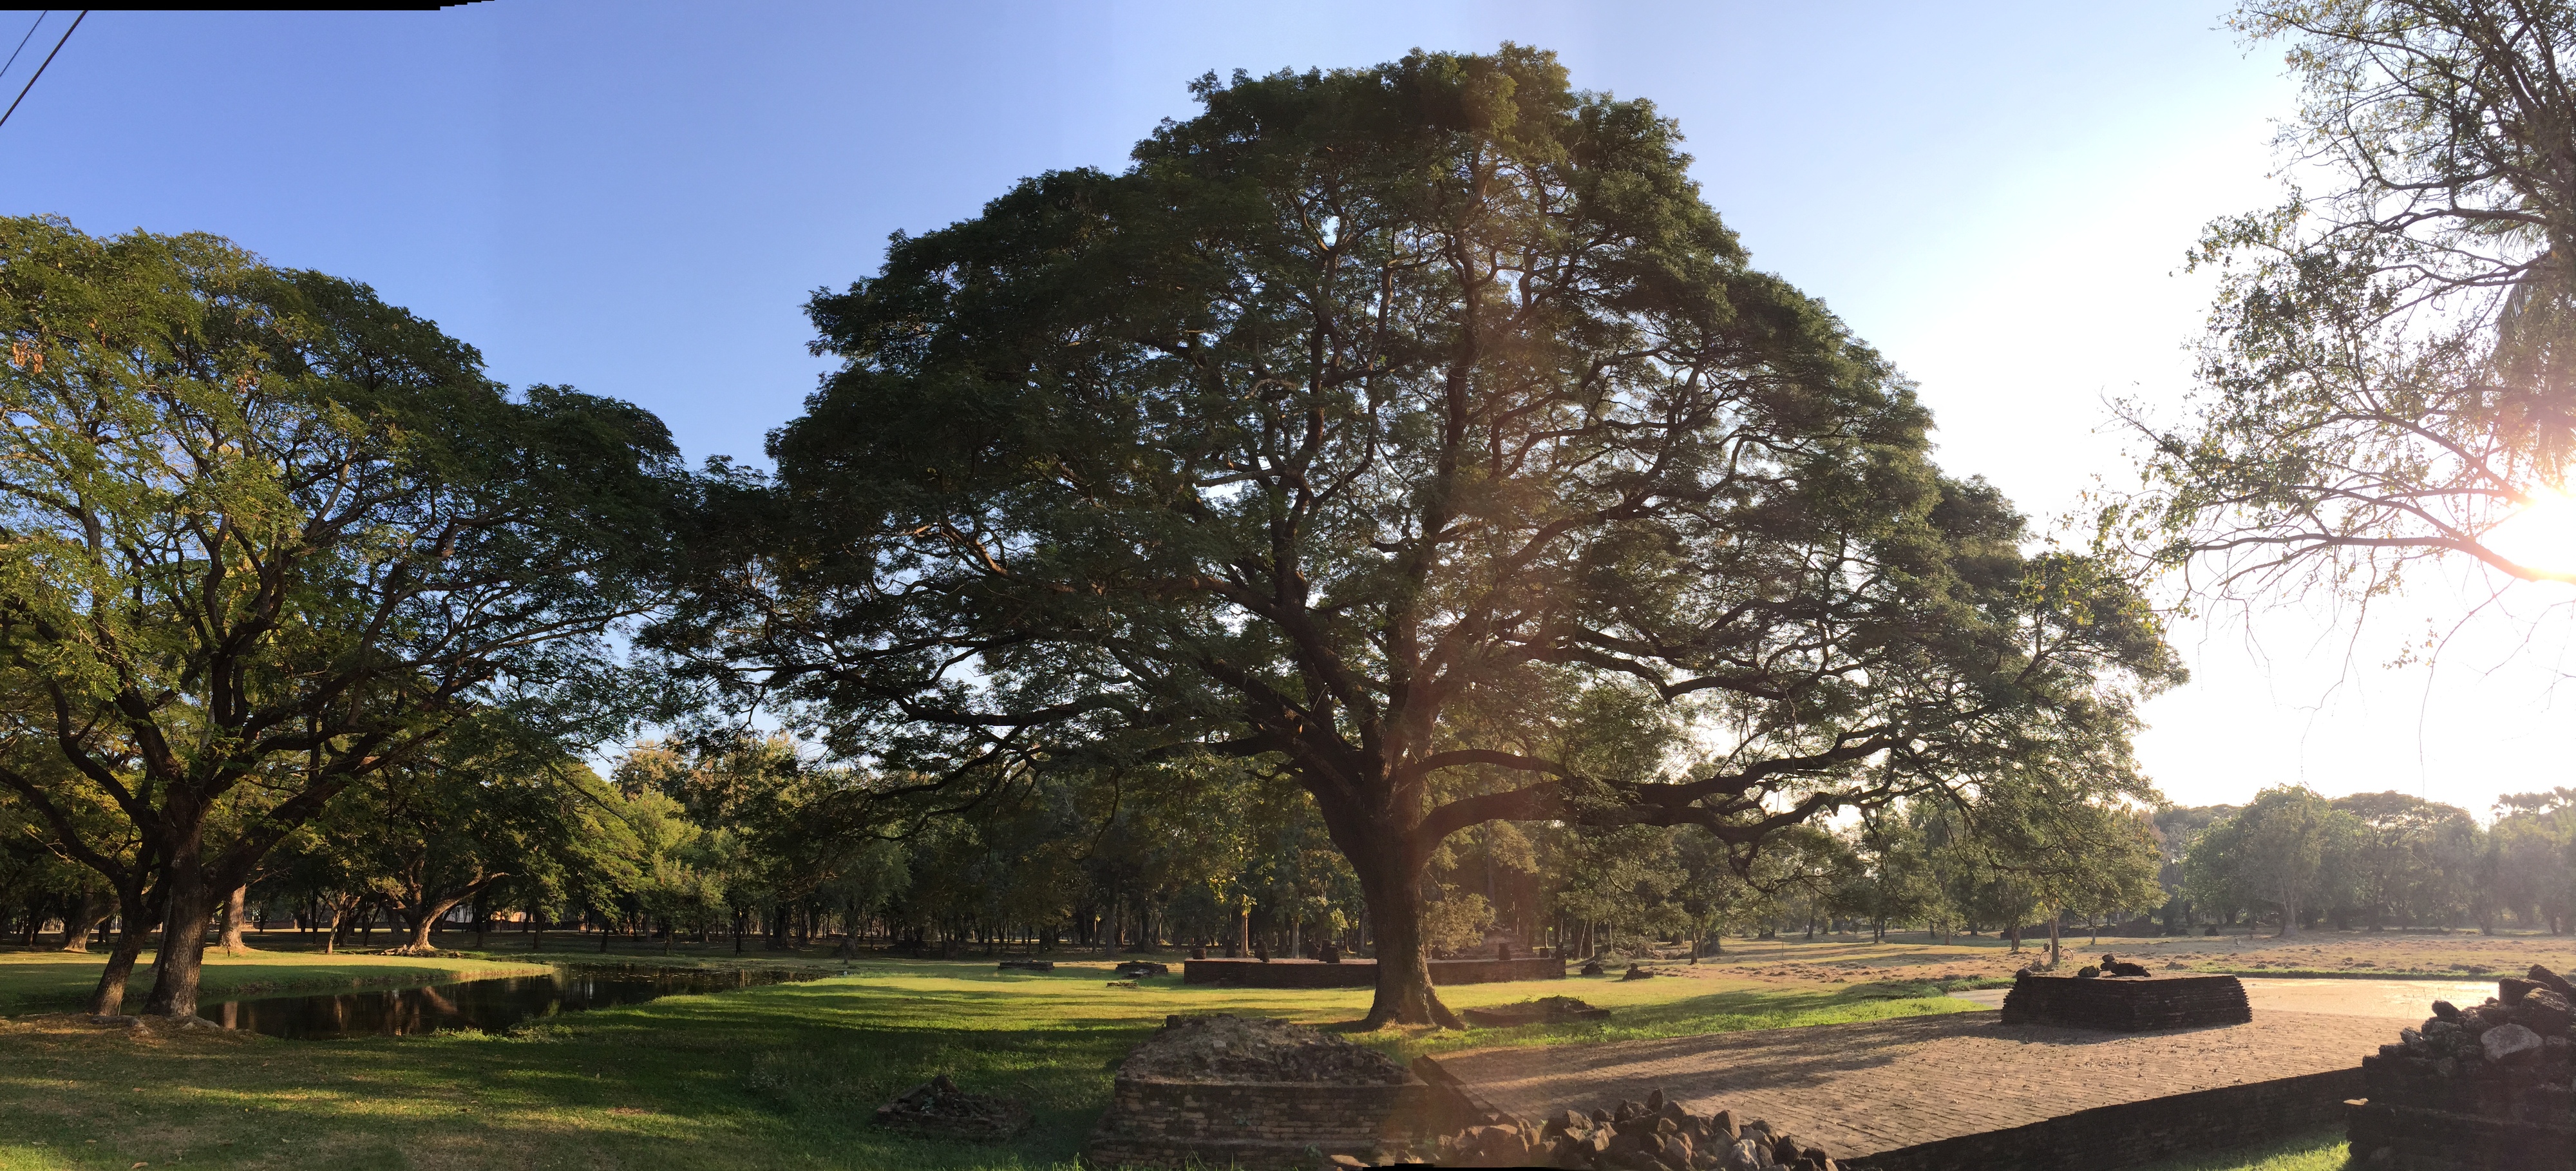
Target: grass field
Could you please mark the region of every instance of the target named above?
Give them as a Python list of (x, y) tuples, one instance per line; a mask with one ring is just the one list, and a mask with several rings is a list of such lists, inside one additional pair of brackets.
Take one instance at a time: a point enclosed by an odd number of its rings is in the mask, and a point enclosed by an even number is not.
[[(1222, 990), (1154, 980), (1138, 990), (1107, 988), (1105, 964), (1060, 967), (1053, 975), (997, 975), (989, 962), (858, 962), (843, 976), (839, 960), (808, 961), (835, 974), (818, 981), (584, 1013), (513, 1036), (471, 1034), (297, 1043), (210, 1030), (100, 1028), (61, 1014), (0, 1023), (0, 1169), (165, 1167), (684, 1168), (1028, 1168), (1068, 1166), (1102, 1106), (1114, 1063), (1169, 1013), (1231, 1010), (1333, 1025), (1361, 1015), (1367, 992)], [(1783, 987), (1745, 980), (1669, 980), (1483, 985), (1450, 990), (1453, 1005), (1495, 1004), (1567, 990), (1622, 1011), (1613, 1024), (1426, 1035), (1387, 1031), (1358, 1038), (1398, 1055), (1477, 1044), (1542, 1044), (1850, 1021), (1966, 1009), (1922, 986)], [(967, 1086), (1026, 1099), (1040, 1120), (1025, 1139), (996, 1149), (920, 1143), (885, 1136), (867, 1124), (870, 1110), (893, 1094), (943, 1071)], [(427, 969), (491, 970), (491, 962), (253, 953), (220, 968), (227, 985), (315, 988), (414, 981)], [(0, 957), (0, 1003), (43, 1002), (86, 987), (98, 959), (20, 952)], [(597, 959), (569, 949), (546, 958)]]
[[(1361, 1015), (1365, 990), (1220, 990), (1157, 979), (1136, 990), (1106, 987), (1108, 961), (1060, 959), (1054, 975), (997, 975), (989, 961), (836, 960), (826, 951), (734, 954), (729, 942), (596, 952), (596, 937), (556, 936), (540, 955), (497, 933), (491, 950), (456, 959), (314, 954), (298, 936), (274, 935), (252, 954), (208, 957), (207, 997), (396, 985), (529, 971), (529, 961), (789, 965), (820, 971), (817, 981), (577, 1014), (511, 1035), (464, 1034), (298, 1043), (204, 1029), (98, 1027), (60, 1013), (83, 999), (103, 957), (0, 950), (0, 1050), (0, 1171), (154, 1167), (653, 1168), (1068, 1168), (1104, 1101), (1114, 1063), (1168, 1014), (1230, 1010), (1336, 1026)], [(1607, 1024), (1354, 1036), (1399, 1058), (1466, 1047), (1574, 1043), (1806, 1025), (1968, 1009), (1941, 989), (1993, 982), (2022, 962), (1991, 940), (1734, 944), (1723, 960), (1665, 967), (1674, 977), (1632, 982), (1609, 979), (1457, 987), (1443, 993), (1458, 1008), (1565, 992), (1620, 1011)], [(2077, 957), (2113, 950), (2200, 969), (2411, 971), (2517, 970), (2536, 960), (2576, 968), (2564, 937), (2319, 936), (2294, 940), (2119, 940), (2075, 947)], [(984, 1149), (895, 1139), (867, 1125), (874, 1105), (936, 1073), (1029, 1102), (1039, 1125), (1015, 1144)], [(2340, 1137), (2317, 1134), (2265, 1149), (2162, 1164), (2154, 1171), (2325, 1171), (2345, 1165)]]

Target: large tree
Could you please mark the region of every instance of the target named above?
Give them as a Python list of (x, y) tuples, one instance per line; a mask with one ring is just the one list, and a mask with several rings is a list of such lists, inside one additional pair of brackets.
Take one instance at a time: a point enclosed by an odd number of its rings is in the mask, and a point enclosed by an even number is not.
[[(474, 712), (568, 732), (619, 690), (597, 663), (612, 624), (646, 606), (645, 583), (681, 497), (675, 450), (657, 420), (628, 405), (553, 387), (512, 394), (482, 375), (476, 352), (357, 283), (269, 266), (222, 239), (202, 235), (90, 238), (57, 218), (0, 219), (0, 329), (10, 346), (0, 388), (0, 779), (56, 831), (62, 848), (116, 884), (128, 926), (94, 996), (94, 1012), (115, 1012), (143, 931), (156, 914), (166, 925), (149, 1012), (192, 1014), (205, 925), (216, 903), (247, 880), (267, 851), (363, 778), (420, 756)], [(117, 812), (101, 834), (85, 812), (103, 804)]]
[(2073, 775), (2125, 778), (2129, 690), (2173, 673), (2151, 621), (2125, 586), (2079, 558), (2024, 558), (2022, 522), (1994, 491), (1936, 470), (1912, 388), (1814, 301), (1756, 269), (1690, 180), (1676, 127), (1644, 102), (1573, 90), (1551, 54), (1508, 45), (1492, 57), (1420, 53), (1378, 68), (1200, 81), (1201, 115), (1159, 127), (1125, 172), (1067, 171), (1024, 181), (970, 221), (893, 243), (880, 275), (812, 300), (818, 350), (843, 360), (802, 416), (772, 437), (776, 488), (739, 492), (738, 561), (668, 644), (730, 665), (749, 696), (783, 706), (841, 753), (869, 761), (891, 797), (959, 810), (1047, 768), (1132, 768), (1175, 753), (1252, 757), (1303, 786), (1362, 882), (1380, 963), (1371, 1022), (1453, 1023), (1427, 979), (1421, 898), (1427, 863), (1449, 834), (1496, 819), (1705, 826), (1738, 847), (1834, 810), (2013, 775), (2006, 761), (2055, 762)]

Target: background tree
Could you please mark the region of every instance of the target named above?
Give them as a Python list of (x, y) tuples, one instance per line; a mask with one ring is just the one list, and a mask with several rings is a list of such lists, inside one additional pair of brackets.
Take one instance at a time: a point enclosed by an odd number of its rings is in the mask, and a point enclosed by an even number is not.
[(378, 771), (323, 815), (312, 847), (342, 855), (336, 867), (341, 874), (369, 876), (361, 888), (402, 920), (409, 934), (398, 950), (419, 954), (433, 950), (431, 930), (442, 917), (511, 877), (596, 848), (603, 788), (587, 767), (549, 743), (513, 743), (508, 737), (515, 729), (467, 728), (452, 734), (434, 749)]
[(2282, 937), (2296, 936), (2307, 912), (2330, 905), (2359, 871), (2354, 861), (2366, 853), (2367, 832), (2362, 821), (2301, 786), (2277, 786), (2264, 790), (2239, 813), (2211, 826), (2194, 844), (2185, 865), (2195, 900), (2220, 909), (2271, 907), (2279, 912)]
[(1901, 807), (1865, 811), (1846, 837), (1856, 865), (1826, 903), (1832, 913), (1869, 923), (1874, 941), (1884, 941), (1889, 924), (1936, 919), (1943, 909), (1944, 895), (1934, 870), (1931, 846), (1919, 825)]
[[(0, 328), (11, 344), (0, 378), (0, 720), (0, 781), (46, 820), (64, 851), (116, 882), (129, 925), (167, 918), (149, 1012), (192, 1015), (204, 928), (218, 901), (249, 879), (265, 853), (365, 776), (424, 752), (468, 714), (494, 706), (569, 734), (568, 719), (626, 694), (598, 670), (610, 625), (649, 604), (646, 581), (680, 497), (675, 448), (653, 417), (628, 405), (543, 386), (513, 397), (481, 375), (477, 353), (355, 283), (267, 266), (227, 242), (204, 235), (89, 238), (57, 219), (0, 219)], [(115, 1012), (139, 941), (129, 929), (103, 974), (92, 1008)], [(86, 832), (75, 812), (103, 802), (118, 810), (130, 857)]]
[[(1455, 1023), (1428, 984), (1421, 885), (1450, 835), (1494, 820), (1702, 826), (1741, 847), (1825, 813), (1972, 781), (1997, 761), (2126, 728), (2132, 691), (2174, 676), (2152, 620), (2124, 585), (2080, 558), (2023, 559), (2021, 521), (1990, 488), (1939, 474), (1911, 388), (1812, 300), (1755, 269), (1689, 180), (1676, 129), (1647, 104), (1574, 91), (1551, 55), (1509, 46), (1494, 56), (1419, 54), (1373, 69), (1199, 82), (1200, 116), (1160, 127), (1122, 175), (1070, 171), (1026, 181), (966, 223), (894, 242), (880, 275), (812, 301), (819, 349), (844, 365), (773, 442), (777, 492), (738, 492), (737, 562), (663, 644), (729, 668), (744, 699), (776, 704), (844, 758), (878, 760), (887, 794), (937, 793), (963, 810), (1041, 773), (1212, 752), (1270, 761), (1305, 790), (1363, 892), (1381, 964), (1370, 1022)], [(1589, 694), (1638, 695), (1705, 736), (1648, 755), (1555, 756)]]
[(2546, 792), (2504, 795), (2496, 806), (2498, 817), (2487, 838), (2488, 858), (2480, 868), (2489, 907), (2506, 911), (2525, 924), (2544, 924), (2553, 934), (2565, 931), (2576, 914), (2576, 855), (2576, 790), (2560, 788)]
[(2394, 791), (2350, 795), (2331, 800), (2330, 806), (2355, 818), (2361, 831), (2351, 856), (2354, 871), (2348, 884), (2371, 931), (2381, 931), (2390, 917), (2410, 921), (2439, 921), (2445, 909), (2459, 905), (2452, 875), (2444, 872), (2445, 844), (2478, 832), (2467, 811)]
[(2237, 806), (2220, 805), (2193, 807), (2159, 805), (2152, 817), (2161, 853), (2158, 880), (2168, 897), (2164, 909), (2166, 933), (2183, 933), (2200, 915), (2213, 909), (2195, 905), (2185, 874), (2185, 860), (2192, 845), (2209, 826), (2239, 811)]

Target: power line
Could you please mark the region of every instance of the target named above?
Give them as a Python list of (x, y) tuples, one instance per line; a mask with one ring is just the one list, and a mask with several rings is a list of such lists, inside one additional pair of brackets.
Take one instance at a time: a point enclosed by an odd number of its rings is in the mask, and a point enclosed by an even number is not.
[(13, 66), (15, 61), (44, 19), (50, 15), (50, 10), (43, 10), (29, 28), (19, 44), (13, 51), (6, 63), (0, 63), (0, 76), (4, 76), (9, 67)]
[(45, 59), (5, 112), (0, 112), (0, 126), (5, 126), (6, 122), (63, 46), (85, 17), (88, 10), (82, 10)]

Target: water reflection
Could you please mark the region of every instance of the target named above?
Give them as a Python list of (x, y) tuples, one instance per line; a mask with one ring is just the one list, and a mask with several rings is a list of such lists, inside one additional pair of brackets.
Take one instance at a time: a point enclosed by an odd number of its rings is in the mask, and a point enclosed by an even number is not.
[(547, 975), (496, 978), (405, 989), (223, 1001), (200, 1006), (199, 1015), (227, 1027), (292, 1039), (318, 1039), (427, 1033), (441, 1029), (477, 1028), (495, 1032), (560, 1013), (644, 1002), (666, 995), (719, 992), (815, 978), (814, 973), (772, 971), (728, 971), (584, 965), (559, 968)]

